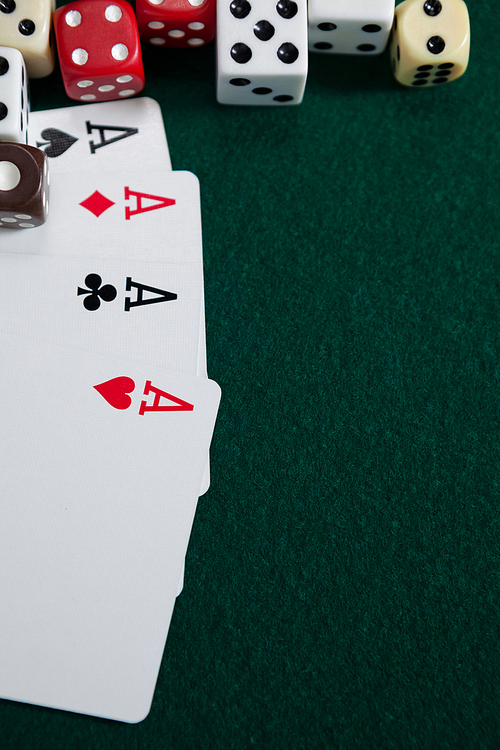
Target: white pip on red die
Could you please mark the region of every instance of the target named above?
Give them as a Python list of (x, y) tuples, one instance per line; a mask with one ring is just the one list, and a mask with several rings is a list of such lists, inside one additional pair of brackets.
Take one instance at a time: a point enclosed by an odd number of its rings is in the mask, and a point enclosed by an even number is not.
[(142, 41), (156, 46), (175, 47), (199, 47), (213, 40), (215, 32), (216, 0), (136, 0), (136, 13), (140, 36)]
[(299, 104), (303, 97), (308, 69), (307, 26), (307, 7), (305, 0), (218, 0), (216, 37), (217, 53), (217, 99), (221, 104), (278, 106)]
[(53, 71), (55, 62), (55, 51), (51, 33), (53, 12), (55, 8), (55, 0), (0, 0), (0, 45), (18, 49), (22, 54), (26, 65), (28, 76), (32, 78), (46, 77)]
[(17, 49), (0, 46), (0, 141), (23, 143), (27, 143), (27, 126), (29, 103), (27, 74), (23, 56)]
[(309, 0), (308, 14), (309, 18), (309, 50), (333, 54), (377, 55), (382, 53), (386, 47), (394, 18), (395, 0), (338, 0)]
[(142, 90), (145, 82), (137, 23), (131, 5), (125, 0), (77, 0), (58, 9), (54, 14), (54, 27), (62, 77), (66, 92), (70, 98), (85, 102), (113, 100), (132, 96)]

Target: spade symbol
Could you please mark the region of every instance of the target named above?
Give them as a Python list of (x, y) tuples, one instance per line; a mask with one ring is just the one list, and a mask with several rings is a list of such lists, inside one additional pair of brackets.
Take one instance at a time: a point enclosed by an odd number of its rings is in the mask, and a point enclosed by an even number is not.
[(44, 150), (48, 158), (54, 158), (60, 156), (72, 146), (78, 139), (62, 131), (55, 128), (46, 128), (41, 132), (41, 136), (46, 142), (37, 142), (37, 147), (48, 146)]

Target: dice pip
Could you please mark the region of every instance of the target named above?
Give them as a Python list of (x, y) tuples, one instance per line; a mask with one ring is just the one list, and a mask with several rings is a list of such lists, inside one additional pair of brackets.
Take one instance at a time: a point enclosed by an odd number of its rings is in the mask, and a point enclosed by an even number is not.
[(307, 27), (307, 9), (306, 0), (274, 0), (270, 3), (266, 0), (218, 0), (216, 33), (217, 55), (217, 100), (223, 104), (282, 106), (298, 104), (302, 101), (308, 70)]
[(0, 143), (0, 227), (19, 229), (31, 228), (39, 226), (46, 222), (48, 211), (48, 200), (49, 182), (48, 159), (44, 152), (37, 148), (28, 145), (17, 143)]
[(356, 2), (349, 0), (337, 0), (333, 3), (329, 0), (309, 0), (308, 15), (309, 49), (313, 51), (334, 54), (378, 55), (382, 53), (386, 47), (393, 22), (395, 4), (394, 0), (360, 0)]
[(23, 143), (27, 143), (27, 124), (29, 103), (27, 74), (22, 54), (14, 48), (0, 47), (0, 141), (9, 141)]
[(202, 46), (213, 40), (215, 31), (216, 0), (136, 0), (136, 13), (141, 41), (157, 46), (190, 48)]
[(52, 17), (55, 6), (55, 0), (0, 0), (0, 45), (17, 49), (22, 53), (26, 65), (28, 76), (32, 78), (46, 77), (53, 71), (55, 62), (55, 52), (51, 33)]
[(463, 0), (404, 0), (396, 9), (390, 46), (390, 56), (392, 68), (395, 77), (401, 84), (411, 87), (431, 87), (459, 78), (466, 70), (469, 56), (470, 38), (469, 18), (467, 8)]
[(145, 81), (137, 22), (131, 5), (125, 0), (77, 0), (61, 7), (54, 13), (54, 27), (62, 77), (66, 92), (70, 98), (85, 102), (106, 101), (130, 97), (142, 90)]

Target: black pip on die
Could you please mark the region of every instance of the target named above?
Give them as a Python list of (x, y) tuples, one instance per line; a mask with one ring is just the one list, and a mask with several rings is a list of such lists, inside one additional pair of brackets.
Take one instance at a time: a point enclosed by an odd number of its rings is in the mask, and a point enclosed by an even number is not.
[(420, 88), (442, 84), (460, 77), (465, 71), (468, 64), (470, 41), (469, 18), (467, 8), (463, 0), (406, 0), (396, 7), (390, 50), (391, 65), (395, 78), (403, 85)]
[(0, 143), (0, 227), (19, 229), (31, 228), (42, 225), (46, 221), (48, 210), (48, 188), (49, 184), (48, 159), (44, 152), (37, 148), (28, 145), (16, 143)]
[(23, 56), (17, 49), (0, 46), (0, 141), (9, 141), (21, 143), (27, 143), (28, 96), (28, 84), (26, 70)]
[(305, 0), (217, 0), (217, 100), (223, 104), (248, 105), (271, 105), (278, 106), (298, 104), (302, 101), (308, 71), (307, 26), (307, 8)]

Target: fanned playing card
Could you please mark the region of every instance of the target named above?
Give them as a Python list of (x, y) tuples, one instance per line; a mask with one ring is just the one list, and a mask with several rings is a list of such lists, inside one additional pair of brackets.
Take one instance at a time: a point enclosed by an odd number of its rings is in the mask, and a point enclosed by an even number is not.
[(0, 363), (0, 397), (3, 439), (0, 444), (0, 489), (2, 500), (2, 522), (0, 526), (0, 697), (128, 722), (140, 722), (149, 711), (177, 591), (220, 396), (219, 388), (213, 381), (131, 361), (112, 359), (0, 335), (3, 356)]
[(31, 112), (29, 124), (29, 144), (43, 150), (48, 157), (52, 176), (70, 171), (73, 175), (85, 169), (105, 169), (121, 163), (127, 165), (150, 155), (152, 149), (168, 159), (170, 169), (170, 159), (160, 106), (156, 101), (146, 96), (132, 99), (97, 103)]
[(198, 180), (192, 173), (184, 171), (171, 172), (166, 165), (166, 157), (159, 153), (136, 163), (115, 166), (106, 170), (84, 169), (77, 176), (64, 174), (51, 180), (48, 218), (45, 224), (31, 231), (0, 228), (0, 248), (11, 253), (19, 252), (34, 254), (78, 257), (140, 259), (158, 262), (201, 262), (201, 218)]
[(23, 336), (90, 352), (132, 359), (195, 375), (199, 374), (199, 333), (200, 309), (203, 303), (203, 282), (201, 265), (196, 263), (152, 263), (111, 259), (93, 259), (0, 253), (0, 331), (14, 335)]

